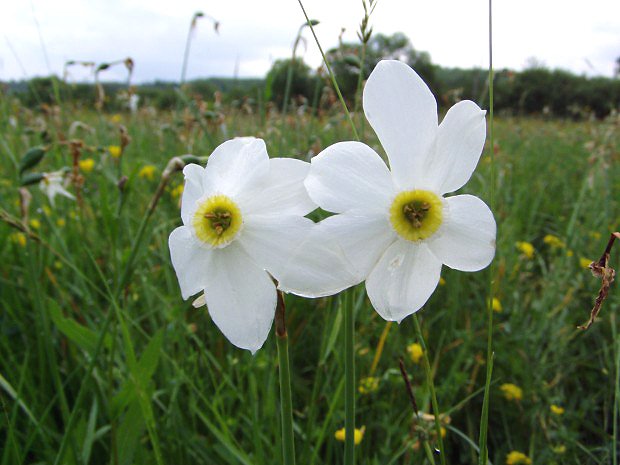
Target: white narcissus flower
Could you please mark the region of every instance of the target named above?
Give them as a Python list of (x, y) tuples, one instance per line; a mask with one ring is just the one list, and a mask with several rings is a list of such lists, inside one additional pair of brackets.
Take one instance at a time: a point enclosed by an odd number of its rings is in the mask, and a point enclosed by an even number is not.
[(471, 101), (462, 101), (451, 107), (439, 126), (435, 98), (423, 80), (406, 64), (391, 60), (380, 62), (368, 78), (363, 95), (363, 105), (366, 117), (377, 134), (389, 160), (390, 169), (373, 149), (359, 142), (343, 142), (334, 144), (312, 159), (310, 173), (305, 183), (311, 198), (322, 208), (338, 214), (323, 220), (322, 225), (341, 246), (360, 282), (366, 279), (366, 289), (372, 305), (385, 320), (399, 321), (420, 309), (430, 297), (439, 281), (442, 264), (461, 271), (477, 271), (489, 265), (495, 253), (496, 224), (488, 206), (477, 197), (469, 195), (443, 196), (462, 187), (471, 177), (482, 151), (486, 135), (485, 112)]
[(342, 273), (342, 252), (330, 245), (321, 228), (303, 216), (316, 208), (304, 188), (303, 181), (309, 171), (310, 163), (288, 158), (269, 159), (264, 141), (248, 137), (230, 140), (218, 146), (210, 156), (205, 168), (195, 164), (187, 165), (183, 171), (186, 180), (181, 203), (181, 216), (183, 224), (172, 232), (169, 239), (171, 257), (184, 299), (203, 291), (206, 304), (213, 321), (234, 345), (254, 352), (262, 346), (267, 337), (274, 317), (277, 295), (272, 277), (277, 280), (279, 289), (310, 297), (316, 297), (337, 292), (353, 284), (355, 276)]
[(75, 197), (65, 189), (65, 181), (64, 183), (65, 174), (63, 170), (43, 174), (43, 179), (39, 183), (40, 188), (48, 197), (51, 205), (55, 207), (54, 197), (59, 194), (71, 199), (75, 199)]

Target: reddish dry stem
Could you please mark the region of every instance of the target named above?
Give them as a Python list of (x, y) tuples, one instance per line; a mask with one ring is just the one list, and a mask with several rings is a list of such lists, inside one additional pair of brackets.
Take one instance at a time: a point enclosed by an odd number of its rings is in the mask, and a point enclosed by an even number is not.
[(590, 264), (590, 269), (595, 277), (601, 278), (601, 286), (590, 314), (589, 320), (583, 325), (578, 326), (579, 329), (587, 330), (593, 323), (600, 312), (603, 303), (608, 296), (610, 287), (615, 277), (615, 271), (609, 264), (610, 255), (615, 239), (620, 239), (620, 232), (615, 232), (610, 235), (610, 238), (603, 254), (599, 260)]

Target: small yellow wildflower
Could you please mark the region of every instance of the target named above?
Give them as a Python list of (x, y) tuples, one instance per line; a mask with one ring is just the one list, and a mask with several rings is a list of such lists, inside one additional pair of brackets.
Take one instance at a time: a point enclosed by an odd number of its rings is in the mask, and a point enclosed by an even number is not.
[(64, 218), (58, 218), (56, 222), (57, 226), (62, 228), (63, 227), (66, 225), (66, 222)]
[(553, 452), (560, 455), (565, 453), (567, 449), (565, 444), (558, 444), (557, 446), (553, 446), (552, 449)]
[(563, 248), (565, 247), (565, 243), (558, 237), (554, 235), (548, 234), (543, 238), (543, 242), (548, 245), (552, 248)]
[(368, 394), (377, 391), (379, 387), (379, 382), (380, 382), (379, 378), (370, 376), (361, 379), (359, 384), (358, 390), (360, 394)]
[(114, 123), (120, 123), (122, 119), (120, 114), (115, 114), (111, 117), (111, 121)]
[(555, 404), (552, 404), (550, 407), (550, 411), (554, 414), (559, 416), (563, 414), (565, 411), (566, 410), (562, 407)]
[(157, 168), (153, 165), (144, 165), (140, 170), (138, 174), (140, 178), (145, 178), (149, 180), (153, 180), (156, 169)]
[(511, 451), (506, 458), (506, 465), (531, 465), (532, 463), (531, 459), (523, 453), (518, 451)]
[(80, 160), (78, 163), (79, 167), (83, 172), (88, 173), (92, 171), (93, 171), (95, 164), (95, 160), (91, 158), (86, 158), (88, 159)]
[(176, 199), (177, 198), (178, 198), (182, 195), (184, 187), (184, 186), (182, 183), (171, 190), (171, 196)]
[(442, 277), (440, 277), (439, 284), (440, 285), (442, 286), (446, 284), (446, 280)]
[[(361, 429), (355, 428), (354, 433), (354, 444), (359, 445), (363, 438), (365, 431), (365, 426), (362, 426)], [(345, 433), (345, 428), (341, 428), (335, 432), (334, 436), (336, 440), (343, 442), (345, 441), (346, 434)]]
[(52, 213), (51, 209), (46, 205), (45, 204), (42, 208), (43, 211), (45, 215), (49, 217)]
[(501, 303), (499, 299), (495, 297), (492, 300), (492, 310), (497, 313), (498, 313), (502, 312), (503, 308)]
[(15, 232), (11, 234), (10, 235), (9, 237), (11, 241), (12, 242), (22, 247), (25, 247), (27, 242), (26, 235), (22, 232)]
[(408, 346), (407, 347), (407, 351), (409, 354), (412, 361), (417, 364), (421, 359), (424, 353), (424, 352), (421, 345), (417, 343), (413, 343)]
[(440, 429), (441, 437), (444, 438), (446, 437), (447, 433), (447, 431), (445, 427), (441, 426)]
[(523, 241), (518, 241), (516, 244), (517, 249), (528, 259), (532, 259), (534, 256), (535, 251), (534, 247), (531, 243)]
[(590, 265), (592, 262), (593, 261), (589, 259), (584, 257), (582, 257), (579, 259), (579, 263), (581, 267), (588, 269)]
[(574, 254), (573, 250), (570, 250), (570, 249), (566, 251), (566, 255), (567, 257), (571, 257), (575, 255)]
[(591, 231), (590, 233), (589, 231), (589, 236), (594, 239), (597, 240), (601, 238), (601, 233), (597, 231)]
[(110, 155), (114, 158), (118, 158), (121, 156), (122, 152), (121, 148), (120, 146), (112, 145), (108, 147), (108, 151)]
[(501, 390), (505, 398), (510, 401), (514, 400), (519, 401), (522, 399), (523, 395), (522, 389), (516, 385), (511, 383), (505, 383), (500, 386), (500, 390)]
[(31, 219), (29, 223), (32, 228), (35, 229), (40, 229), (41, 225), (40, 221), (37, 219)]

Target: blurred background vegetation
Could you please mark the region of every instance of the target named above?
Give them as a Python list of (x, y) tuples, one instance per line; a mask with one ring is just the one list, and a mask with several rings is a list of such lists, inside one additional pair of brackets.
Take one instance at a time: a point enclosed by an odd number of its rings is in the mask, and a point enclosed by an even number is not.
[[(578, 119), (590, 117), (603, 118), (620, 105), (620, 80), (614, 78), (578, 76), (567, 71), (548, 69), (533, 58), (522, 72), (505, 69), (495, 70), (494, 95), (495, 111), (502, 115), (539, 115)], [(481, 104), (487, 99), (488, 73), (486, 69), (445, 68), (433, 63), (429, 54), (415, 49), (408, 38), (400, 32), (390, 36), (375, 34), (369, 40), (363, 67), (361, 63), (361, 45), (357, 43), (343, 43), (326, 53), (346, 101), (352, 102), (357, 88), (359, 73), (365, 80), (379, 60), (389, 58), (398, 59), (411, 65), (426, 82), (440, 102), (448, 106), (462, 99), (470, 99)], [(281, 109), (285, 91), (287, 75), (292, 59), (276, 61), (264, 79), (210, 78), (193, 80), (186, 84), (186, 94), (208, 99), (216, 90), (223, 94), (226, 102), (235, 105), (249, 104), (255, 106), (274, 104)], [(94, 106), (97, 99), (95, 84), (66, 82), (55, 76), (0, 84), (6, 94), (16, 96), (24, 105), (31, 107), (41, 103), (51, 104), (57, 92), (64, 102), (86, 107)], [(323, 68), (314, 71), (299, 58), (292, 62), (292, 79), (290, 97), (317, 110), (325, 103), (331, 84)], [(141, 103), (160, 109), (172, 109), (183, 103), (174, 82), (155, 82), (133, 86), (131, 91), (140, 96)], [(126, 83), (102, 83), (105, 93), (105, 108), (109, 111), (121, 111), (126, 104)]]

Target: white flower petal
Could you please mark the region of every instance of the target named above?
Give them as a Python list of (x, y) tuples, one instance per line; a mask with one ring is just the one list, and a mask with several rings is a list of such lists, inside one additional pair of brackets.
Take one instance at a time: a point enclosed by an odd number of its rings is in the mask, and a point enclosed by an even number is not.
[(382, 60), (375, 68), (368, 79), (363, 94), (363, 106), (366, 117), (376, 133), (389, 159), (391, 170), (395, 182), (401, 189), (408, 189), (419, 184), (420, 178), (420, 168), (431, 149), (437, 132), (438, 125), (436, 100), (427, 85), (407, 64), (392, 60)]
[(192, 295), (202, 291), (206, 282), (207, 271), (211, 265), (210, 261), (212, 253), (211, 250), (200, 246), (192, 234), (189, 227), (182, 226), (177, 228), (170, 234), (169, 241), (169, 245), (172, 263), (178, 279), (183, 299), (187, 299)]
[(477, 197), (470, 195), (461, 195), (446, 198), (446, 215), (444, 221), (436, 234), (427, 240), (428, 247), (440, 261), (451, 268), (463, 271), (478, 271), (489, 265), (495, 255), (496, 224), (492, 213), (487, 205)]
[(310, 164), (301, 160), (289, 158), (277, 158), (269, 160), (269, 173), (261, 185), (255, 189), (246, 192), (238, 198), (241, 208), (254, 214), (271, 213), (299, 215), (303, 216), (316, 209), (316, 205), (310, 198), (304, 186), (303, 182), (310, 170)]
[(239, 241), (249, 255), (278, 281), (278, 287), (284, 291), (307, 297), (319, 297), (334, 294), (359, 282), (351, 270), (351, 266), (346, 263), (343, 252), (332, 239), (326, 235), (320, 226), (315, 224), (309, 219), (297, 216), (257, 216), (251, 215), (247, 219), (244, 229)]
[(389, 321), (400, 321), (407, 316), (416, 312), (427, 302), (438, 284), (442, 265), (423, 242), (410, 242), (399, 239), (390, 246), (381, 258), (366, 281), (367, 293), (374, 308), (383, 318)]
[(391, 227), (386, 214), (380, 215), (370, 215), (357, 211), (352, 211), (326, 218), (321, 223), (327, 234), (340, 245), (347, 259), (352, 264), (355, 275), (359, 277), (360, 281), (366, 279), (384, 252), (396, 238), (396, 234)]
[(485, 111), (481, 110), (474, 102), (465, 100), (458, 103), (450, 108), (438, 129), (434, 155), (428, 157), (422, 171), (427, 179), (435, 180), (435, 188), (442, 194), (455, 191), (464, 185), (470, 178), (477, 164), (482, 152), (486, 136), (486, 128)]
[(269, 157), (263, 140), (250, 137), (244, 137), (229, 140), (219, 145), (209, 157), (205, 171), (205, 178), (204, 183), (205, 191), (221, 193), (230, 196), (234, 196), (245, 190), (254, 188), (263, 181), (269, 172)]
[(191, 218), (196, 208), (196, 203), (202, 196), (204, 192), (203, 182), (205, 170), (204, 168), (196, 164), (189, 164), (184, 167), (183, 172), (185, 179), (185, 183), (182, 196), (181, 205), (181, 217), (184, 225), (191, 225)]
[(277, 295), (275, 286), (270, 276), (253, 261), (236, 242), (227, 247), (213, 251), (212, 259), (204, 289), (207, 306), (214, 322), (231, 343), (240, 348), (250, 350), (253, 354), (263, 345), (268, 335), (274, 318)]
[(310, 172), (305, 181), (305, 185), (312, 199), (325, 210), (338, 213), (355, 208), (370, 210), (381, 210), (386, 209), (390, 198), (393, 194), (394, 188), (389, 170), (386, 165), (377, 153), (365, 144), (358, 142), (342, 142), (331, 145), (311, 160)]

